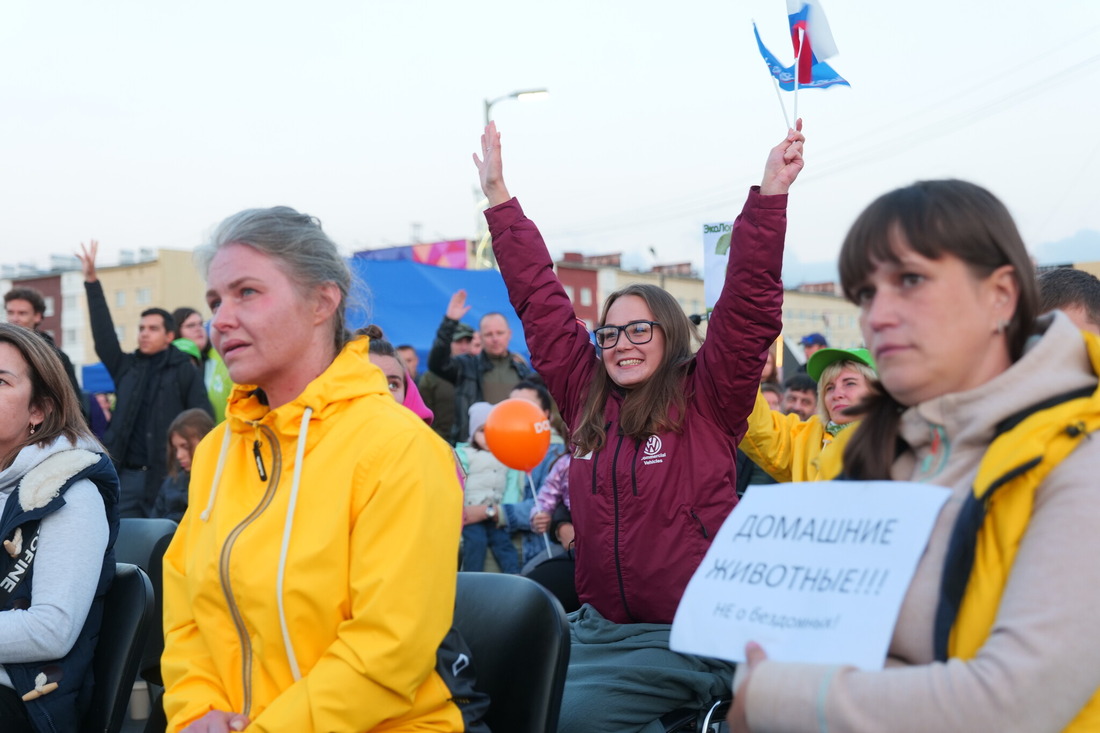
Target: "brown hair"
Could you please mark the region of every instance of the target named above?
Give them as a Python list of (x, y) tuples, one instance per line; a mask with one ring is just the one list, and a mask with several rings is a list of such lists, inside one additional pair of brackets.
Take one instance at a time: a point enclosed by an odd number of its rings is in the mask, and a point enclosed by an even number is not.
[(0, 323), (0, 342), (10, 344), (19, 351), (27, 366), (31, 389), (30, 404), (42, 411), (44, 417), (32, 436), (29, 430), (23, 440), (8, 453), (0, 458), (0, 469), (9, 467), (21, 450), (30, 445), (46, 445), (62, 435), (74, 444), (82, 438), (99, 446), (99, 442), (88, 427), (82, 416), (79, 403), (60, 359), (52, 347), (39, 335), (32, 331), (12, 324)]
[(46, 306), (43, 295), (37, 289), (26, 287), (16, 287), (5, 294), (4, 299), (5, 304), (9, 303), (13, 300), (24, 300), (29, 303), (36, 314), (41, 315), (45, 314)]
[[(762, 371), (760, 385), (769, 384), (779, 386), (780, 382), (780, 370), (778, 362), (778, 341), (774, 341), (768, 348), (768, 353), (771, 357), (771, 362), (770, 371)], [(766, 360), (763, 369), (768, 370), (767, 361)]]
[(1096, 326), (1100, 326), (1100, 279), (1088, 272), (1068, 267), (1061, 267), (1041, 273), (1037, 279), (1040, 301), (1040, 312), (1045, 313), (1053, 310), (1071, 308), (1079, 305), (1084, 311), (1087, 319)]
[(370, 353), (398, 358), (396, 350), (392, 343), (385, 339), (383, 331), (381, 327), (375, 324), (370, 324), (355, 331), (355, 335), (366, 335), (370, 340), (368, 349)]
[(355, 330), (354, 335), (366, 335), (369, 339), (368, 353), (392, 357), (400, 364), (406, 391), (409, 379), (407, 368), (392, 343), (385, 339), (382, 328), (374, 323)]
[[(1038, 312), (1038, 296), (1033, 267), (1020, 234), (1005, 205), (984, 188), (959, 180), (922, 181), (880, 196), (861, 213), (846, 236), (839, 258), (839, 274), (846, 297), (858, 305), (858, 293), (879, 263), (899, 264), (899, 242), (925, 258), (938, 259), (951, 254), (968, 265), (975, 279), (984, 279), (1004, 265), (1011, 265), (1018, 289), (1017, 307), (1005, 331), (1010, 358), (1014, 361), (1021, 356)], [(904, 407), (885, 391), (880, 381), (873, 382), (871, 395), (858, 408), (863, 416), (862, 425), (850, 441), (844, 455), (844, 475), (856, 479), (887, 479), (898, 450), (898, 423)]]
[[(621, 297), (633, 295), (642, 298), (652, 312), (664, 335), (665, 348), (660, 363), (652, 376), (643, 383), (627, 391), (619, 418), (620, 427), (624, 434), (638, 440), (658, 432), (680, 430), (686, 401), (682, 382), (693, 357), (692, 340), (698, 341), (698, 332), (677, 301), (666, 291), (654, 285), (632, 284), (609, 295), (601, 313), (600, 326), (605, 325), (608, 311), (613, 303)], [(585, 407), (572, 439), (581, 452), (595, 452), (606, 444), (606, 429), (603, 415), (607, 400), (615, 386), (600, 359), (597, 364)]]
[(193, 447), (208, 433), (215, 427), (213, 419), (205, 410), (198, 408), (192, 408), (179, 413), (169, 426), (167, 432), (168, 443), (167, 454), (168, 475), (175, 477), (180, 472), (181, 467), (176, 457), (175, 451), (171, 443), (172, 435), (178, 435), (184, 438)]

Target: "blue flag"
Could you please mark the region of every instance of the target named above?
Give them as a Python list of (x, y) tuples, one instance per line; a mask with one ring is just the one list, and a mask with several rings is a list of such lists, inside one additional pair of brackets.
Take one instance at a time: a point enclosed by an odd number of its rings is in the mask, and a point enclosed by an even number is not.
[[(785, 66), (765, 47), (754, 22), (754, 32), (760, 52), (766, 63), (770, 72), (783, 90), (794, 91), (795, 71), (794, 66)], [(851, 86), (848, 82), (838, 74), (825, 62), (819, 62), (812, 65), (810, 81), (798, 84), (802, 88), (823, 88), (835, 85)]]

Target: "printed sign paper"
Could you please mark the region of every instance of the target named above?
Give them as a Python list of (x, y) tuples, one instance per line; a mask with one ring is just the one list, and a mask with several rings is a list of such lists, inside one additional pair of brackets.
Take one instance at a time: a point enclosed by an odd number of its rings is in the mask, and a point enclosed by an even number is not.
[(951, 492), (947, 488), (904, 482), (847, 482), (837, 481), (752, 486), (720, 530), (682, 597), (672, 628), (670, 646), (675, 651), (743, 662), (746, 641), (758, 642), (772, 659), (780, 661), (852, 665), (869, 670), (882, 668), (900, 606), (940, 511)]
[(704, 290), (706, 306), (708, 312), (714, 307), (723, 287), (728, 259), (728, 251), (730, 247), (733, 222), (720, 222), (703, 225), (704, 269)]

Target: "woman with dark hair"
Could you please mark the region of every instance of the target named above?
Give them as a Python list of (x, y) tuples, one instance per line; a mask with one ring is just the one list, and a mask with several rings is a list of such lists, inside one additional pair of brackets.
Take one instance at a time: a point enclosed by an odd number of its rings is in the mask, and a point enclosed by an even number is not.
[(0, 534), (4, 550), (0, 556), (0, 649), (0, 728), (7, 732), (77, 730), (92, 694), (92, 656), (102, 617), (102, 603), (115, 571), (113, 545), (118, 529), (118, 480), (109, 458), (84, 421), (64, 368), (52, 347), (33, 332), (10, 324), (0, 324)]
[(782, 381), (777, 360), (778, 342), (773, 342), (767, 350), (765, 366), (762, 372), (760, 381), (761, 385), (768, 384), (778, 387)]
[(200, 353), (200, 364), (209, 400), (214, 411), (214, 423), (220, 423), (224, 418), (227, 399), (232, 387), (232, 382), (224, 363), (212, 344), (207, 332), (202, 315), (198, 310), (188, 307), (180, 307), (173, 311), (172, 318), (177, 327), (177, 336), (181, 339), (187, 339), (194, 342)]
[(761, 186), (753, 189), (734, 228), (724, 289), (710, 317), (707, 342), (693, 352), (694, 326), (672, 295), (652, 285), (631, 285), (608, 296), (593, 340), (576, 317), (539, 232), (505, 188), (502, 172), (499, 135), (491, 122), (482, 138), (482, 157), (474, 156), (490, 207), (486, 212), (494, 248), (513, 306), (522, 320), (535, 369), (543, 377), (569, 425), (574, 454), (568, 473), (575, 534), (577, 592), (584, 605), (572, 619), (573, 642), (560, 731), (659, 729), (659, 717), (677, 708), (703, 702), (728, 690), (730, 664), (670, 652), (667, 634), (681, 595), (722, 522), (736, 503), (735, 454), (757, 391), (766, 352), (780, 331), (782, 290), (780, 282), (787, 190), (802, 168), (802, 134), (793, 130), (770, 153)]
[(343, 257), (315, 219), (285, 207), (244, 211), (225, 220), (197, 255), (208, 286), (212, 338), (234, 381), (224, 421), (199, 444), (192, 468), (189, 507), (164, 558), (165, 646), (162, 663), (169, 730), (191, 733), (248, 729), (310, 731), (469, 730), (465, 711), (473, 685), (459, 689), (448, 665), (437, 665), (439, 649), (454, 639), (450, 630), (455, 598), (454, 565), (422, 559), (457, 556), (461, 499), (450, 449), (416, 416), (395, 401), (381, 372), (368, 361), (368, 338), (349, 340), (344, 321), (351, 276)]
[(746, 650), (749, 673), (736, 691), (729, 719), (735, 731), (1070, 731), (1100, 730), (1100, 636), (1095, 631), (1096, 608), (1100, 605), (1100, 521), (1094, 496), (1100, 444), (1092, 435), (1100, 426), (1100, 338), (1082, 333), (1060, 312), (1038, 317), (1035, 277), (1024, 244), (1005, 206), (986, 190), (959, 180), (921, 182), (889, 193), (872, 203), (853, 224), (840, 253), (840, 277), (846, 296), (859, 306), (864, 338), (880, 377), (844, 454), (844, 475), (857, 479), (918, 481), (948, 487), (953, 493), (937, 519), (900, 610), (883, 671), (773, 662), (753, 643)]
[(178, 523), (181, 519), (188, 506), (188, 490), (194, 453), (202, 439), (214, 426), (213, 418), (204, 410), (195, 408), (179, 413), (169, 426), (167, 438), (167, 459), (168, 475), (162, 484), (155, 503), (152, 516), (170, 519)]
[(380, 326), (371, 324), (356, 330), (356, 334), (366, 336), (370, 339), (368, 353), (370, 362), (381, 370), (385, 378), (391, 394), (398, 403), (403, 405), (420, 417), (429, 425), (433, 423), (434, 415), (431, 409), (426, 405), (406, 364), (394, 346), (386, 339)]

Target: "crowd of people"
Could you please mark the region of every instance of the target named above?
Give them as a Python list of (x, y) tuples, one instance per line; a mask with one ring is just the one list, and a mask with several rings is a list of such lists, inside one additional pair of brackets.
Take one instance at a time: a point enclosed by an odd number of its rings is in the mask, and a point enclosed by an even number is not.
[[(457, 571), (525, 573), (552, 559), (572, 562), (571, 652), (558, 730), (663, 732), (663, 715), (733, 694), (727, 722), (732, 731), (1096, 730), (1100, 723), (1100, 638), (1091, 633), (1091, 612), (1100, 592), (1088, 549), (1100, 543), (1089, 473), (1100, 457), (1093, 434), (1100, 426), (1100, 280), (1079, 270), (1057, 269), (1037, 277), (1006, 207), (982, 187), (956, 180), (920, 182), (883, 195), (864, 210), (847, 235), (839, 260), (843, 294), (859, 308), (864, 346), (835, 349), (820, 332), (800, 338), (805, 361), (781, 380), (778, 358), (787, 195), (804, 166), (801, 122), (772, 149), (733, 226), (726, 277), (704, 338), (674, 298), (658, 286), (633, 284), (608, 295), (594, 329), (579, 321), (539, 231), (505, 185), (500, 135), (490, 122), (475, 156), (496, 258), (531, 357), (513, 352), (510, 313), (483, 313), (474, 328), (462, 289), (448, 301), (421, 375), (415, 347), (391, 342), (378, 325), (348, 328), (350, 272), (317, 219), (286, 207), (246, 210), (225, 219), (195, 257), (207, 284), (208, 322), (194, 305), (142, 312), (136, 352), (122, 350), (96, 271), (97, 242), (80, 250), (95, 350), (116, 385), (109, 413), (81, 390), (70, 360), (38, 326), (45, 308), (37, 291), (17, 287), (4, 297), (9, 324), (0, 325), (0, 561), (0, 720), (5, 731), (73, 730), (89, 705), (91, 656), (114, 566), (113, 546), (121, 517), (166, 517), (180, 523), (164, 560), (163, 708), (170, 731), (486, 730), (474, 659), (452, 623)], [(775, 661), (751, 642), (741, 664), (671, 651), (670, 627), (684, 589), (738, 498), (770, 483), (837, 479), (919, 481), (950, 489), (901, 607), (883, 670)], [(494, 405), (509, 399), (531, 401), (552, 428), (549, 450), (530, 472), (510, 468), (495, 455), (486, 434)]]

